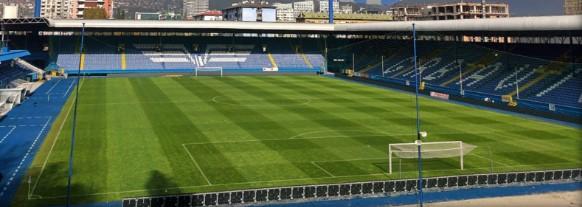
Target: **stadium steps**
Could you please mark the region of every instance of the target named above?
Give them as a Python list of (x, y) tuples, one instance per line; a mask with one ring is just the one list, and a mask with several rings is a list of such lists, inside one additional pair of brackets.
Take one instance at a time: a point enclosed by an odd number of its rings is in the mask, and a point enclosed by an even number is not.
[[(481, 68), (496, 61), (499, 57), (495, 56), (493, 53), (489, 53), (489, 54), (480, 59), (475, 63), (473, 64), (469, 64), (466, 70), (462, 73), (462, 77), (467, 77), (468, 75)], [(460, 76), (452, 76), (454, 77), (450, 79), (441, 84), (441, 86), (446, 87), (450, 84), (459, 80)]]
[(278, 66), (275, 59), (273, 55), (269, 52), (268, 54), (268, 58), (273, 68), (278, 68)]
[(126, 70), (127, 66), (127, 63), (125, 50), (126, 48), (125, 49), (125, 44), (121, 44), (120, 43), (119, 48), (121, 48), (120, 55), (121, 64), (121, 68), (122, 70)]
[(86, 57), (85, 52), (83, 52), (81, 53), (80, 62), (80, 70), (84, 70), (85, 63), (85, 59)]
[(309, 68), (313, 68), (313, 65), (306, 55), (303, 51), (301, 47), (300, 46), (296, 46), (296, 53), (302, 58), (305, 63)]
[(16, 64), (22, 68), (38, 74), (44, 74), (44, 70), (41, 69), (31, 64), (26, 61), (19, 58), (15, 58), (17, 59), (14, 59)]
[[(537, 73), (541, 73), (539, 76), (533, 79), (518, 89), (521, 91), (525, 91), (529, 88), (548, 77), (550, 74), (543, 72), (544, 71), (542, 68), (541, 72), (537, 72)], [(506, 95), (510, 96), (514, 96), (517, 94), (517, 90), (515, 90), (508, 94)]]
[[(563, 72), (559, 71), (563, 68), (564, 68), (564, 64), (560, 62), (554, 62), (546, 66), (542, 66), (536, 73), (540, 74), (539, 76), (533, 79), (521, 87), (520, 88), (519, 90), (525, 92), (526, 90), (552, 75), (559, 75)], [(514, 90), (509, 94), (506, 95), (512, 96), (516, 95), (518, 90)]]

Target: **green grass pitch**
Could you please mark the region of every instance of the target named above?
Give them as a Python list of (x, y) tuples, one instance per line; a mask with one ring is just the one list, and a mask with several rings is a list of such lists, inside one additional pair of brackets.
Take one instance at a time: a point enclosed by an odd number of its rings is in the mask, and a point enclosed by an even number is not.
[[(357, 83), (315, 76), (233, 76), (229, 77), (133, 78), (95, 78), (82, 80), (79, 100), (77, 134), (74, 156), (73, 196), (76, 203), (113, 201), (126, 197), (214, 191), (292, 185), (379, 180), (416, 177), (416, 161), (407, 159), (394, 159), (394, 174), (387, 174), (387, 146), (391, 143), (412, 142), (415, 138), (415, 102), (412, 94), (369, 86)], [(582, 167), (580, 147), (582, 130), (501, 113), (420, 97), (422, 131), (428, 131), (428, 141), (463, 141), (478, 147), (465, 157), (465, 170), (459, 170), (458, 158), (440, 159), (428, 159), (424, 161), (424, 172), (426, 176)], [(34, 204), (63, 203), (66, 192), (67, 169), (72, 117), (72, 95), (36, 156), (28, 174), (32, 183), (23, 181), (14, 202)]]

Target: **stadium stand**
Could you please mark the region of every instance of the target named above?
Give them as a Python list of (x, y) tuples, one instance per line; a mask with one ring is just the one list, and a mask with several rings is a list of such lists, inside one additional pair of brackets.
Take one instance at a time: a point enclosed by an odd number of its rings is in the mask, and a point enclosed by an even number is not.
[[(150, 39), (144, 38), (136, 41), (111, 38), (100, 40), (88, 37), (83, 54), (78, 52), (78, 44), (58, 44), (63, 46), (55, 49), (56, 57), (56, 64), (68, 72), (75, 72), (79, 66), (87, 73), (117, 73), (126, 70), (130, 72), (188, 72), (197, 67), (220, 67), (227, 71), (242, 72), (261, 72), (265, 70), (285, 72), (314, 72), (319, 71), (323, 68), (325, 61), (320, 48), (311, 45), (301, 48), (299, 44), (288, 41), (284, 44), (280, 44), (280, 41), (265, 40), (261, 41), (241, 41), (234, 44), (225, 44), (228, 40), (222, 41), (210, 40), (206, 41), (202, 40), (196, 42), (190, 41), (182, 41)], [(66, 42), (78, 42), (73, 37), (54, 37), (55, 44)]]
[[(543, 105), (551, 104), (561, 106), (581, 109), (580, 98), (582, 91), (582, 86), (579, 76), (581, 68), (580, 64), (572, 64), (563, 58), (565, 52), (555, 52), (551, 54), (544, 53), (543, 57), (552, 59), (545, 59), (502, 51), (478, 45), (464, 44), (456, 46), (452, 43), (423, 42), (424, 45), (418, 48), (419, 58), (418, 64), (422, 79), (428, 88), (452, 94), (461, 94), (461, 83), (464, 93), (475, 93), (479, 99), (488, 98), (501, 102), (501, 96), (510, 95), (522, 101), (538, 102)], [(405, 46), (399, 49), (381, 51), (376, 49), (373, 57), (377, 64), (355, 60), (355, 71), (362, 76), (403, 85), (413, 86), (415, 78), (413, 63), (411, 48)], [(354, 47), (343, 51), (345, 53), (364, 54), (363, 57), (369, 57), (371, 47), (365, 49)], [(385, 44), (380, 43), (371, 45), (380, 45), (386, 47), (395, 47), (392, 43)], [(384, 67), (379, 62), (378, 53), (384, 57)], [(544, 51), (534, 50), (527, 55), (536, 55)], [(519, 97), (517, 89), (519, 87)], [(372, 65), (367, 67), (363, 65)]]

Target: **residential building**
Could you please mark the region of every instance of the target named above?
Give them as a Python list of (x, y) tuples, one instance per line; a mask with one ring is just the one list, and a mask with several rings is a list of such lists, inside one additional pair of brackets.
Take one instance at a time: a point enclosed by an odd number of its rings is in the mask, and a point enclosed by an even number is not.
[(486, 18), (505, 18), (510, 16), (509, 11), (509, 5), (506, 3), (488, 3), (482, 4), (480, 0), (453, 0), (449, 1), (433, 0), (426, 0), (422, 1), (412, 0), (402, 0), (392, 6), (391, 11), (392, 10), (395, 20), (399, 21), (422, 20), (441, 20), (464, 19), (469, 19)]
[(41, 0), (41, 14), (40, 12), (41, 17), (55, 19), (64, 19), (73, 17), (77, 17), (76, 16), (75, 14), (71, 12), (72, 4), (71, 6), (72, 1), (77, 1), (75, 0)]
[(276, 8), (277, 23), (278, 22), (295, 22), (295, 12), (292, 3), (276, 3), (272, 5)]
[(161, 20), (161, 13), (159, 12), (152, 13), (144, 12), (136, 12), (135, 15), (135, 20)]
[(343, 4), (342, 6), (341, 1), (339, 7), (340, 7), (339, 10), (334, 10), (334, 13), (344, 13), (346, 14), (353, 13), (353, 8), (352, 4)]
[[(377, 22), (388, 21), (392, 21), (392, 16), (384, 14), (374, 14), (356, 13), (348, 14), (342, 13), (334, 14), (334, 23), (337, 24), (354, 23)], [(308, 13), (301, 13), (297, 18), (297, 22), (304, 23), (311, 23), (326, 24), (330, 21), (327, 13), (313, 12)]]
[[(329, 12), (329, 0), (320, 0), (319, 3), (319, 12), (323, 12), (325, 13)], [(333, 0), (333, 9), (334, 13), (335, 13), (340, 10), (339, 8), (339, 4), (338, 0)]]
[(301, 13), (308, 12), (314, 12), (315, 10), (314, 0), (306, 0), (304, 1), (293, 2), (293, 7), (295, 14), (295, 16), (297, 16)]
[(72, 18), (78, 18), (82, 19), (84, 16), (84, 11), (89, 8), (100, 8), (104, 9), (106, 14), (106, 18), (112, 18), (113, 12), (113, 0), (71, 0), (72, 4), (71, 5), (72, 11), (71, 9)]
[(223, 20), (223, 16), (222, 11), (213, 10), (209, 10), (211, 11), (207, 11), (196, 15), (192, 18), (196, 21), (221, 21)]
[(246, 4), (238, 4), (232, 7), (222, 10), (223, 16), (223, 20), (230, 21), (258, 22), (276, 22), (276, 7), (265, 4), (251, 3)]
[(196, 15), (203, 13), (209, 10), (209, 0), (183, 0), (183, 15), (185, 19), (191, 19)]
[(565, 0), (564, 3), (564, 13), (567, 15), (578, 15), (582, 14), (582, 0)]

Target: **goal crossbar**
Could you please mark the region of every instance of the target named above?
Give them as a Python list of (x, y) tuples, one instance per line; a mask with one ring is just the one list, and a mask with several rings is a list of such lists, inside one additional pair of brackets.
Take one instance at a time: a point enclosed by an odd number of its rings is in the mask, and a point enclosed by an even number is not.
[(476, 146), (465, 143), (461, 141), (446, 141), (444, 142), (425, 142), (405, 143), (389, 144), (388, 149), (388, 171), (390, 175), (392, 172), (392, 160), (393, 154), (398, 157), (407, 159), (410, 158), (418, 158), (418, 146), (421, 145), (421, 154), (423, 158), (442, 158), (459, 157), (460, 163), (460, 169), (463, 170), (464, 168), (464, 156), (473, 150)]
[(199, 74), (199, 72), (220, 72), (220, 75), (222, 78), (223, 74), (223, 68), (221, 67), (198, 67), (194, 68), (196, 78)]

